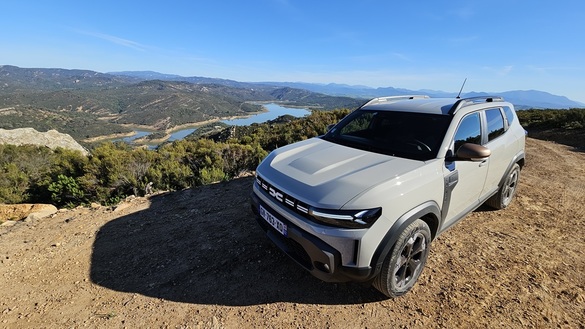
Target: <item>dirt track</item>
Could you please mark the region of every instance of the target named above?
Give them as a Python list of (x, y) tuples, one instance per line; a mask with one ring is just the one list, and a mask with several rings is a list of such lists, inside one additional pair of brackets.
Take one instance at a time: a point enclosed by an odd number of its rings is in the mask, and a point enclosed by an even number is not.
[(248, 200), (252, 177), (148, 198), (137, 198), (116, 208), (78, 209), (60, 212), (52, 218), (0, 227), (0, 328), (58, 328), (89, 327), (112, 328), (246, 328), (250, 327), (307, 328), (585, 328), (585, 153), (557, 144), (529, 139), (527, 145), (527, 165), (521, 174), (521, 182), (517, 197), (509, 208), (502, 211), (478, 210), (433, 242), (429, 261), (418, 283), (410, 293), (398, 299), (387, 300), (372, 288), (357, 284), (337, 284), (323, 283), (309, 275), (271, 245), (257, 226), (249, 208)]

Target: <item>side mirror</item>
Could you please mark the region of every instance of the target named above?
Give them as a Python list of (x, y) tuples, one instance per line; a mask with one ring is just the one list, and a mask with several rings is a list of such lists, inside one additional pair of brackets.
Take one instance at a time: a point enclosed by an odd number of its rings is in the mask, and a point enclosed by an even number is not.
[(491, 150), (481, 145), (469, 143), (465, 143), (459, 147), (459, 148), (456, 152), (456, 158), (459, 160), (482, 161), (489, 157), (491, 154)]
[(327, 132), (333, 128), (336, 124), (329, 124), (326, 128), (326, 130)]

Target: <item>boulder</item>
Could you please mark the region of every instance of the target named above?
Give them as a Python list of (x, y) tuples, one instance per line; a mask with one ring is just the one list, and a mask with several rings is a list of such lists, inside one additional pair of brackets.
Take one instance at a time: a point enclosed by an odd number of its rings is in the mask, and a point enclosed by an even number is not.
[(90, 154), (87, 150), (73, 139), (70, 135), (61, 133), (55, 130), (50, 130), (46, 132), (40, 132), (32, 128), (19, 128), (10, 130), (4, 129), (0, 129), (0, 143), (16, 145), (37, 145), (46, 146), (52, 149), (59, 147), (67, 149), (77, 150), (86, 155)]
[(55, 214), (58, 210), (54, 205), (48, 204), (0, 204), (0, 221), (9, 221), (7, 220), (15, 221), (28, 219), (30, 220), (43, 218)]

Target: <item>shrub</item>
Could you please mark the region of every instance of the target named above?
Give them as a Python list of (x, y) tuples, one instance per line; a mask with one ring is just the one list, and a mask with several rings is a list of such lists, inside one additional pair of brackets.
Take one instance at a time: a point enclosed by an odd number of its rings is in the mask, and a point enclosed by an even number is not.
[(60, 206), (65, 206), (71, 208), (82, 203), (84, 198), (84, 193), (75, 178), (63, 175), (58, 175), (57, 180), (49, 184), (48, 191), (51, 192), (51, 199), (55, 205)]
[(29, 196), (27, 191), (29, 186), (29, 179), (26, 173), (22, 171), (13, 163), (9, 163), (0, 168), (0, 203), (6, 203), (10, 204), (15, 203), (20, 203), (28, 201)]

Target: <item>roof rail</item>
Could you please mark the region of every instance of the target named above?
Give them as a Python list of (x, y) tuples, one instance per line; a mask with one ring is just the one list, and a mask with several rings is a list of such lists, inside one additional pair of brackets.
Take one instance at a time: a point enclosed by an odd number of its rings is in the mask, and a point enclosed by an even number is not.
[(425, 95), (400, 95), (398, 96), (390, 96), (374, 98), (363, 105), (364, 106), (375, 104), (383, 103), (402, 100), (415, 99), (421, 99), (430, 98), (429, 96)]
[(503, 102), (504, 98), (500, 96), (475, 96), (477, 97), (473, 97), (463, 98), (456, 101), (449, 111), (449, 114), (453, 114), (458, 110), (461, 108), (471, 105), (477, 104), (485, 102), (487, 103), (492, 102)]

